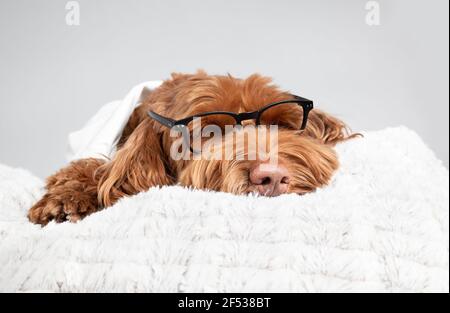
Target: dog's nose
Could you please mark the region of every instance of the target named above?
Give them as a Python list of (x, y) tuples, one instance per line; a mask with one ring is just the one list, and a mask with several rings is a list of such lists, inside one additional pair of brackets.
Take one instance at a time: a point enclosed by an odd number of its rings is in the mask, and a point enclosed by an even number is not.
[(250, 171), (249, 177), (252, 184), (256, 186), (256, 190), (260, 195), (273, 197), (278, 196), (287, 192), (290, 178), (289, 177), (289, 172), (284, 166), (267, 163), (259, 164)]

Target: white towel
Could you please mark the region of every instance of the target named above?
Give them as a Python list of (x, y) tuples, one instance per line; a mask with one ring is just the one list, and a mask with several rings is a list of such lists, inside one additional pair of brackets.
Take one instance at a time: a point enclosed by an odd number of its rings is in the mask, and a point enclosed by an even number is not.
[(84, 158), (91, 158), (108, 159), (112, 157), (116, 151), (116, 146), (118, 141), (127, 122), (133, 111), (144, 99), (150, 92), (161, 85), (163, 81), (148, 81), (133, 87), (123, 100), (114, 101), (106, 104), (93, 116), (83, 128), (77, 131), (70, 133), (68, 138), (69, 146), (69, 150), (67, 154), (68, 161), (71, 161)]

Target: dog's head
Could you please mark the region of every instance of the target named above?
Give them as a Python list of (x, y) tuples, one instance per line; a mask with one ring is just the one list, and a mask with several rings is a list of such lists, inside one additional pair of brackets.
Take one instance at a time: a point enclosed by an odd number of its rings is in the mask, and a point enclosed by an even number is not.
[[(143, 119), (118, 152), (102, 182), (100, 192), (105, 204), (105, 196), (112, 191), (117, 195), (143, 190), (152, 185), (179, 184), (196, 188), (244, 194), (253, 192), (267, 196), (274, 196), (284, 193), (304, 194), (328, 183), (339, 164), (331, 145), (347, 138), (346, 127), (342, 122), (316, 109), (310, 112), (305, 130), (300, 130), (305, 118), (304, 108), (296, 103), (275, 106), (259, 116), (259, 121), (246, 113), (256, 112), (270, 104), (294, 99), (293, 95), (280, 89), (271, 83), (271, 79), (255, 74), (246, 79), (237, 79), (231, 76), (212, 76), (199, 72), (193, 75), (175, 74), (159, 88), (151, 94), (143, 108), (173, 122), (200, 115), (200, 124), (195, 125), (193, 121), (185, 122), (183, 128), (172, 129), (160, 121), (147, 116)], [(235, 117), (225, 114), (208, 114), (212, 112), (231, 112), (246, 117), (237, 128), (226, 128), (236, 124)], [(220, 136), (207, 128), (211, 126), (221, 132)], [(186, 136), (190, 139), (187, 143)]]

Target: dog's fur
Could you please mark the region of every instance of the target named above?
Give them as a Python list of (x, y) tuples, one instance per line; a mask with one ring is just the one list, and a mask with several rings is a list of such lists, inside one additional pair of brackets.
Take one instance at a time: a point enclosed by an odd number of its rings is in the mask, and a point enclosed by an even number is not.
[[(242, 160), (184, 160), (176, 161), (169, 157), (169, 151), (174, 139), (170, 137), (170, 130), (149, 118), (147, 112), (151, 110), (168, 117), (179, 119), (202, 112), (217, 111), (247, 112), (254, 111), (269, 103), (282, 100), (292, 99), (292, 95), (279, 89), (271, 83), (270, 79), (257, 75), (253, 75), (246, 79), (237, 79), (230, 76), (211, 76), (201, 71), (193, 75), (175, 74), (161, 86), (149, 95), (147, 100), (135, 109), (123, 132), (117, 148), (117, 152), (112, 160), (84, 159), (73, 162), (47, 179), (47, 194), (29, 210), (28, 216), (30, 221), (44, 225), (53, 220), (60, 222), (67, 220), (76, 221), (94, 212), (112, 205), (120, 198), (146, 190), (153, 186), (173, 185), (177, 183), (198, 188), (242, 194), (246, 194), (256, 190), (249, 180), (249, 171), (256, 161)], [(334, 172), (338, 167), (338, 160), (332, 147), (339, 142), (355, 136), (350, 134), (343, 122), (321, 111), (314, 109), (309, 116), (307, 127), (303, 132), (287, 127), (294, 122), (289, 115), (279, 116), (277, 123), (281, 126), (278, 135), (278, 150), (279, 160), (290, 172), (288, 192), (302, 194), (313, 191), (317, 188), (326, 185)]]

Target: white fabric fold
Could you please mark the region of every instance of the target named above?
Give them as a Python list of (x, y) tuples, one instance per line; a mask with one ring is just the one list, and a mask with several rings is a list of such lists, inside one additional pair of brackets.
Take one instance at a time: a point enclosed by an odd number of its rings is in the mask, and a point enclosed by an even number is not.
[(161, 85), (163, 81), (148, 81), (133, 87), (123, 100), (115, 101), (103, 105), (100, 109), (88, 122), (83, 128), (69, 134), (68, 139), (68, 147), (67, 160), (72, 161), (84, 158), (92, 158), (107, 159), (112, 158), (116, 150), (116, 145), (129, 118), (135, 109), (144, 99), (149, 93)]

